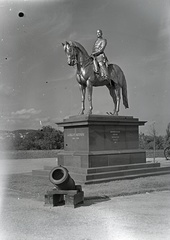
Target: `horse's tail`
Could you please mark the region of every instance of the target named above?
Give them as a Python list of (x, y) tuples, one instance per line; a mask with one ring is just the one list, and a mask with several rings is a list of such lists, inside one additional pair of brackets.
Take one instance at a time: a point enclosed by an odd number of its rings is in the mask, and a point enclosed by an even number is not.
[(126, 81), (125, 76), (122, 70), (118, 65), (114, 64), (110, 64), (109, 66), (110, 70), (113, 75), (112, 76), (112, 80), (122, 88), (122, 92), (123, 104), (125, 107), (125, 108), (129, 108), (127, 93), (127, 85)]
[(122, 91), (123, 105), (126, 107), (124, 108), (129, 108), (128, 100), (127, 93), (127, 85), (125, 77), (123, 71), (122, 73), (122, 79), (123, 77), (122, 82)]

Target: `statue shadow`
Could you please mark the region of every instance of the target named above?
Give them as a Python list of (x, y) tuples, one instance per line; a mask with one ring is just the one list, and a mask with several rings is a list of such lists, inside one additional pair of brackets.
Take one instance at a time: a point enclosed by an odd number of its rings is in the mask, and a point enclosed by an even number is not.
[(87, 207), (85, 206), (89, 206), (100, 203), (101, 202), (110, 201), (111, 200), (110, 197), (106, 196), (93, 196), (89, 197), (84, 197), (84, 203), (83, 203), (78, 206), (84, 207), (83, 206)]

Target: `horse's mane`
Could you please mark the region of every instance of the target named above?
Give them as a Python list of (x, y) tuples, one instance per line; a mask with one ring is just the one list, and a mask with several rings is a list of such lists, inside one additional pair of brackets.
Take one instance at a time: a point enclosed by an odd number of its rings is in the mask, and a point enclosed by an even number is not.
[(89, 56), (87, 52), (83, 46), (79, 43), (75, 41), (69, 41), (70, 44), (80, 49), (80, 50), (84, 55), (87, 59)]

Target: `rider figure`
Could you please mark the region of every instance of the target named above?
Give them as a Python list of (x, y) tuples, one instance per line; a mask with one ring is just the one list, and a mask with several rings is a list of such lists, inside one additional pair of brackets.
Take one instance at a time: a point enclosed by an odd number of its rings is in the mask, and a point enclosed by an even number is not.
[(104, 79), (108, 79), (109, 75), (108, 70), (108, 61), (106, 56), (104, 52), (104, 50), (107, 44), (107, 40), (102, 37), (102, 30), (98, 29), (100, 30), (97, 30), (97, 39), (94, 44), (92, 52), (92, 56), (94, 57), (94, 69), (96, 73), (101, 73), (101, 77)]

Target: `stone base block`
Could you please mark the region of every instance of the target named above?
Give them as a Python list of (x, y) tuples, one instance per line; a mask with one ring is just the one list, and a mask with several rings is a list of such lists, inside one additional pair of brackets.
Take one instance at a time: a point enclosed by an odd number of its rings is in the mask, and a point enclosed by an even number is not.
[(108, 166), (123, 165), (141, 163), (146, 163), (146, 152), (141, 150), (122, 150), (118, 151), (104, 151), (82, 152), (78, 152), (64, 151), (58, 154), (58, 164), (66, 167), (86, 168), (103, 167)]
[[(87, 171), (92, 168), (102, 168), (106, 167), (137, 164), (146, 163), (146, 155), (145, 151), (139, 150), (139, 126), (145, 125), (145, 121), (139, 121), (139, 119), (132, 116), (119, 116), (97, 115), (91, 115), (71, 116), (58, 123), (59, 126), (64, 128), (64, 151), (58, 154), (58, 164), (70, 169), (73, 168), (78, 170), (69, 172), (75, 181), (83, 183), (97, 179), (103, 181), (104, 179), (108, 180), (113, 173), (109, 172), (100, 176), (96, 174), (92, 178)], [(82, 173), (85, 169), (86, 173)]]
[(45, 197), (45, 205), (49, 205), (58, 206), (64, 205), (68, 206), (75, 207), (79, 204), (84, 202), (84, 193), (81, 189), (81, 187), (80, 185), (76, 185), (76, 189), (78, 190), (62, 190), (55, 188), (51, 190), (48, 190), (44, 197)]

